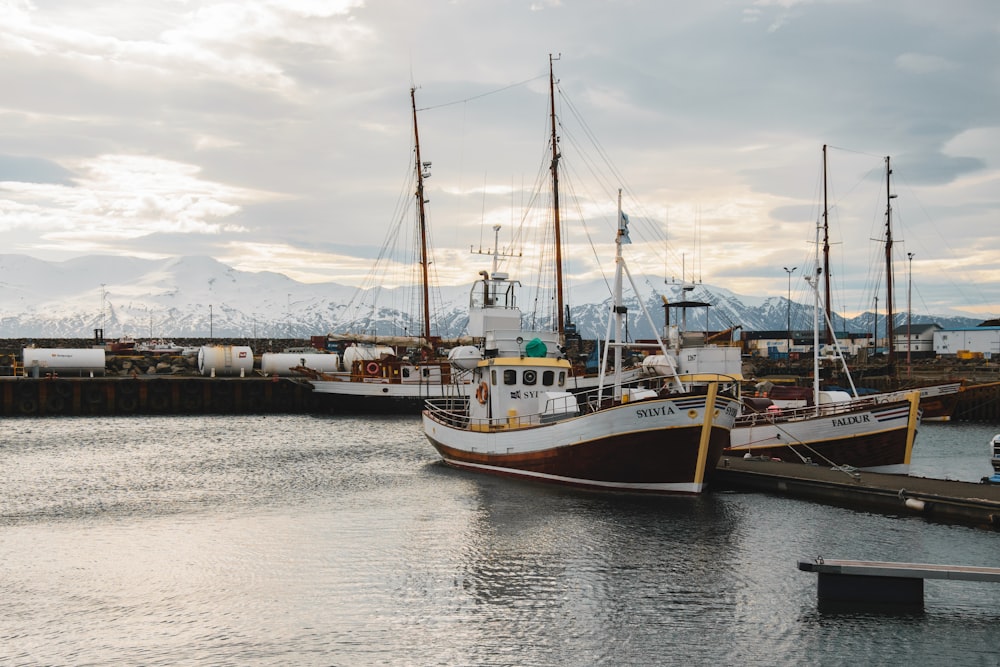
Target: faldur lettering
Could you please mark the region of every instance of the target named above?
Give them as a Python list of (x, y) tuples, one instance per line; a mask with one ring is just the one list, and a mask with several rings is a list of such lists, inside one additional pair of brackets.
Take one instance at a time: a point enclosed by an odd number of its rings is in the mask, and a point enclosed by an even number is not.
[(870, 415), (867, 414), (863, 415), (856, 415), (838, 418), (834, 418), (831, 420), (834, 427), (839, 427), (870, 422), (871, 420)]

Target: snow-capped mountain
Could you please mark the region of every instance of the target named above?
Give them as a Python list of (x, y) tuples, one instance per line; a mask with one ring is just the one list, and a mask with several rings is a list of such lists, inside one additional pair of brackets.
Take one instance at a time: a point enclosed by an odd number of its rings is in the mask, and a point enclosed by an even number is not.
[[(336, 283), (300, 283), (278, 273), (239, 271), (208, 257), (190, 256), (160, 260), (99, 256), (89, 256), (63, 262), (48, 262), (21, 255), (0, 255), (0, 338), (89, 338), (99, 328), (109, 340), (120, 336), (155, 337), (301, 338), (333, 332), (357, 332), (397, 335), (417, 333), (418, 303), (410, 295), (413, 290), (377, 288), (364, 292)], [(784, 297), (741, 296), (722, 288), (699, 284), (686, 293), (679, 285), (664, 285), (661, 278), (636, 276), (640, 289), (649, 292), (644, 301), (657, 329), (664, 324), (663, 297), (671, 304), (686, 299), (711, 303), (706, 327), (704, 307), (687, 311), (687, 326), (692, 329), (720, 330), (739, 325), (744, 330), (785, 330), (789, 307)], [(571, 318), (584, 338), (603, 338), (611, 296), (603, 281), (573, 286), (570, 293)], [(469, 286), (436, 288), (433, 293), (433, 332), (446, 338), (465, 334)], [(650, 339), (653, 327), (644, 318), (633, 295), (629, 308), (629, 337)], [(913, 314), (913, 323), (935, 322), (947, 328), (977, 325), (979, 320), (959, 317), (935, 317)], [(811, 329), (812, 304), (791, 304), (792, 329)], [(837, 328), (863, 332), (873, 330), (872, 312), (844, 321), (837, 315)], [(550, 318), (538, 317), (525, 324), (541, 329), (551, 325)]]

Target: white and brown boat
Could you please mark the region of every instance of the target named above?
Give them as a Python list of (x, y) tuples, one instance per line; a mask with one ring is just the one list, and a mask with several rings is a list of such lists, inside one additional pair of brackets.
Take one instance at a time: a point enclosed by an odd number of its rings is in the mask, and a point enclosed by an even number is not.
[(768, 399), (744, 399), (744, 410), (731, 432), (731, 445), (724, 453), (729, 456), (774, 458), (794, 462), (806, 461), (820, 465), (846, 466), (872, 472), (908, 474), (915, 439), (920, 418), (919, 393), (914, 390), (902, 400), (883, 402), (874, 397), (851, 399), (847, 395), (831, 397), (830, 402), (823, 402), (829, 392), (819, 392), (821, 403), (792, 408), (780, 408)]
[[(920, 393), (916, 391), (896, 396), (879, 395), (859, 398), (834, 333), (830, 314), (829, 247), (826, 207), (826, 145), (823, 150), (824, 182), (824, 206), (823, 223), (816, 228), (817, 257), (813, 274), (804, 276), (814, 293), (813, 387), (804, 394), (802, 406), (769, 398), (744, 400), (744, 411), (731, 432), (731, 444), (725, 455), (751, 457), (756, 456), (889, 473), (907, 474), (920, 418)], [(851, 385), (852, 393), (820, 390), (819, 352), (820, 348), (819, 313), (824, 312), (827, 335)], [(887, 273), (891, 275), (891, 196), (887, 180)], [(825, 312), (821, 305), (819, 285), (822, 280), (825, 285)], [(823, 247), (823, 263), (819, 259), (818, 252)]]
[[(685, 494), (699, 494), (707, 488), (724, 448), (730, 444), (730, 431), (739, 411), (738, 400), (720, 391), (721, 381), (703, 382), (693, 392), (676, 376), (658, 384), (659, 389), (623, 386), (620, 378), (623, 323), (621, 238), (627, 232), (620, 226), (617, 238), (614, 320), (614, 340), (605, 341), (605, 351), (614, 355), (614, 381), (591, 392), (575, 394), (569, 391), (570, 363), (539, 338), (515, 337), (512, 347), (502, 343), (510, 337), (496, 335), (496, 355), (480, 359), (473, 369), (474, 396), (427, 401), (423, 416), (423, 430), (446, 464), (457, 468), (601, 490)], [(490, 307), (481, 313), (488, 321), (491, 314), (502, 313), (504, 303), (514, 306), (513, 285), (503, 274), (484, 275), (473, 292), (483, 294)]]

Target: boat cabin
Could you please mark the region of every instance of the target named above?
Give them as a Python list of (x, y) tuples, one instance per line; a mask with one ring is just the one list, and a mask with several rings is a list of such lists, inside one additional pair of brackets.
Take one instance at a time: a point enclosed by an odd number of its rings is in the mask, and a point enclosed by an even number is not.
[(475, 392), (469, 403), (470, 429), (475, 430), (490, 430), (498, 428), (516, 428), (550, 422), (574, 416), (579, 412), (576, 397), (568, 390), (567, 381), (572, 371), (568, 360), (543, 357), (501, 357), (486, 359), (480, 362), (474, 371), (473, 382)]

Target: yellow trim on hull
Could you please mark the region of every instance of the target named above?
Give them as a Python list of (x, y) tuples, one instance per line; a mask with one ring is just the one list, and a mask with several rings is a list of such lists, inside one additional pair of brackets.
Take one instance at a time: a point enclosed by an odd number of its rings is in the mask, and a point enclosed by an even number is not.
[(694, 483), (699, 486), (703, 485), (709, 450), (710, 438), (711, 433), (716, 414), (716, 410), (715, 405), (718, 385), (715, 381), (708, 384), (708, 390), (704, 413), (704, 420), (700, 439), (698, 456), (694, 479)]
[(917, 426), (919, 419), (919, 411), (920, 391), (915, 391), (906, 395), (910, 403), (910, 412), (907, 429), (907, 436), (905, 453), (904, 458), (904, 465), (910, 466), (912, 451), (915, 441)]

